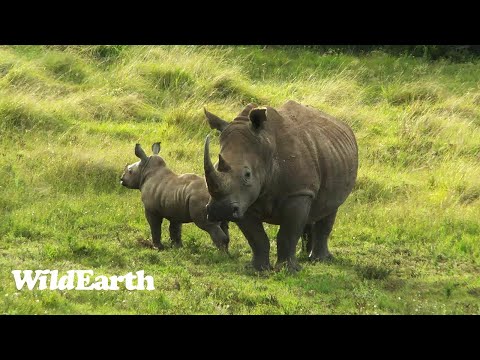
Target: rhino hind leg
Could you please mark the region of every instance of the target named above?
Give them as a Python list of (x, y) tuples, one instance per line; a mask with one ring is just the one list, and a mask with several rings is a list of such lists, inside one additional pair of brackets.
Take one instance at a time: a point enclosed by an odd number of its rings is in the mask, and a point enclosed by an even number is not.
[(173, 247), (178, 248), (182, 247), (181, 232), (182, 227), (182, 223), (170, 221), (169, 229), (171, 242)]
[(309, 253), (309, 259), (312, 261), (323, 261), (333, 259), (333, 257), (328, 248), (328, 239), (333, 227), (336, 218), (337, 210), (333, 213), (316, 222), (313, 226), (312, 237), (313, 238), (311, 251)]
[(277, 235), (277, 263), (274, 269), (279, 270), (285, 268), (290, 272), (296, 272), (302, 270), (296, 258), (296, 250), (297, 244), (301, 236), (305, 234), (305, 228), (312, 201), (311, 197), (307, 196), (297, 196), (287, 199), (281, 210), (281, 219), (280, 228)]

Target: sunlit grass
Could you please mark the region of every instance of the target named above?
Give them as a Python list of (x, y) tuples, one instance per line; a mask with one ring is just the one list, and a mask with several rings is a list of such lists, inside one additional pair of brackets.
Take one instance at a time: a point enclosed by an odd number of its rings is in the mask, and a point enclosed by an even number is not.
[[(373, 52), (362, 56), (273, 47), (149, 46), (2, 46), (0, 50), (0, 305), (3, 314), (139, 313), (278, 314), (350, 313), (479, 313), (480, 265), (480, 68), (478, 61), (456, 63)], [(124, 164), (136, 161), (134, 146), (138, 141), (148, 150), (153, 142), (162, 141), (161, 154), (174, 172), (202, 174), (203, 140), (210, 131), (203, 116), (203, 107), (230, 121), (250, 101), (277, 107), (289, 99), (314, 106), (347, 122), (356, 132), (360, 155), (360, 168), (356, 188), (339, 212), (330, 243), (335, 260), (325, 264), (309, 264), (298, 246), (303, 271), (298, 274), (256, 274), (248, 266), (251, 256), (250, 248), (235, 225), (231, 224), (231, 257), (218, 253), (205, 233), (191, 224), (183, 225), (184, 248), (156, 252), (140, 244), (150, 236), (138, 191), (128, 190), (118, 184)], [(142, 269), (155, 277), (156, 292), (16, 291), (11, 269), (94, 269), (98, 274), (117, 275)], [(275, 236), (278, 226), (265, 225), (272, 244), (271, 259), (276, 260)], [(168, 222), (163, 223), (163, 242), (168, 244)], [(218, 152), (218, 139), (213, 135), (212, 152)]]

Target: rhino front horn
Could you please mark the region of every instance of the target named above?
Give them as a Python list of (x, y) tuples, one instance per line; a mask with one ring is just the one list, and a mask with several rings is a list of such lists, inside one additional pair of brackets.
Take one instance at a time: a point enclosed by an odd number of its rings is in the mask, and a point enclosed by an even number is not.
[(221, 189), (222, 183), (222, 179), (220, 174), (214, 167), (211, 161), (209, 151), (210, 135), (207, 135), (205, 142), (204, 153), (204, 166), (205, 176), (208, 188), (212, 192), (217, 192)]

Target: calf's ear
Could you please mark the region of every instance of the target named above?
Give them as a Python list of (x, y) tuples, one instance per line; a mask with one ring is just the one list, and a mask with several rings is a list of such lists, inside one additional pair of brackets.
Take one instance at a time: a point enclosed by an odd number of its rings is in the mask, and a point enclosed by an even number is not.
[(158, 155), (158, 153), (159, 153), (161, 149), (161, 145), (160, 142), (157, 142), (152, 145), (152, 151), (154, 155)]
[(141, 161), (146, 161), (148, 157), (147, 156), (143, 149), (142, 149), (141, 145), (137, 143), (135, 147), (135, 154), (139, 159), (140, 157)]
[(255, 108), (250, 111), (249, 116), (252, 126), (254, 130), (259, 130), (263, 128), (264, 124), (264, 123), (267, 119), (267, 109), (265, 108)]
[(204, 107), (204, 111), (208, 122), (210, 127), (217, 130), (221, 132), (227, 127), (229, 123), (228, 122), (209, 112)]

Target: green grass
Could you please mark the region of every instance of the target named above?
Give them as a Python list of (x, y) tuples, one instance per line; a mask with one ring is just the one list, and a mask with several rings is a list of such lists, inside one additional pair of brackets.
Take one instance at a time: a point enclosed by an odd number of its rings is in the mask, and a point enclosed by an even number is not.
[[(368, 314), (480, 314), (480, 61), (457, 62), (393, 55), (376, 51), (359, 55), (287, 47), (106, 46), (2, 46), (0, 55), (0, 312), (8, 314)], [(127, 190), (118, 184), (124, 164), (137, 161), (132, 151), (137, 141), (149, 149), (153, 142), (162, 141), (162, 155), (174, 171), (202, 174), (203, 139), (210, 131), (203, 116), (203, 107), (230, 120), (250, 101), (277, 107), (289, 99), (312, 105), (347, 122), (355, 130), (361, 155), (357, 187), (339, 211), (330, 244), (335, 261), (310, 265), (298, 245), (298, 255), (304, 270), (294, 276), (283, 272), (258, 275), (248, 266), (252, 251), (234, 223), (231, 227), (231, 257), (218, 253), (206, 234), (191, 224), (183, 225), (184, 248), (157, 252), (143, 245), (149, 233), (138, 191)], [(156, 291), (17, 291), (10, 271), (16, 269), (93, 269), (96, 274), (117, 275), (143, 270), (155, 278)], [(275, 225), (265, 225), (272, 244), (272, 262), (276, 258)], [(163, 223), (163, 241), (168, 244), (168, 222)], [(214, 138), (212, 152), (218, 151), (218, 139)]]

